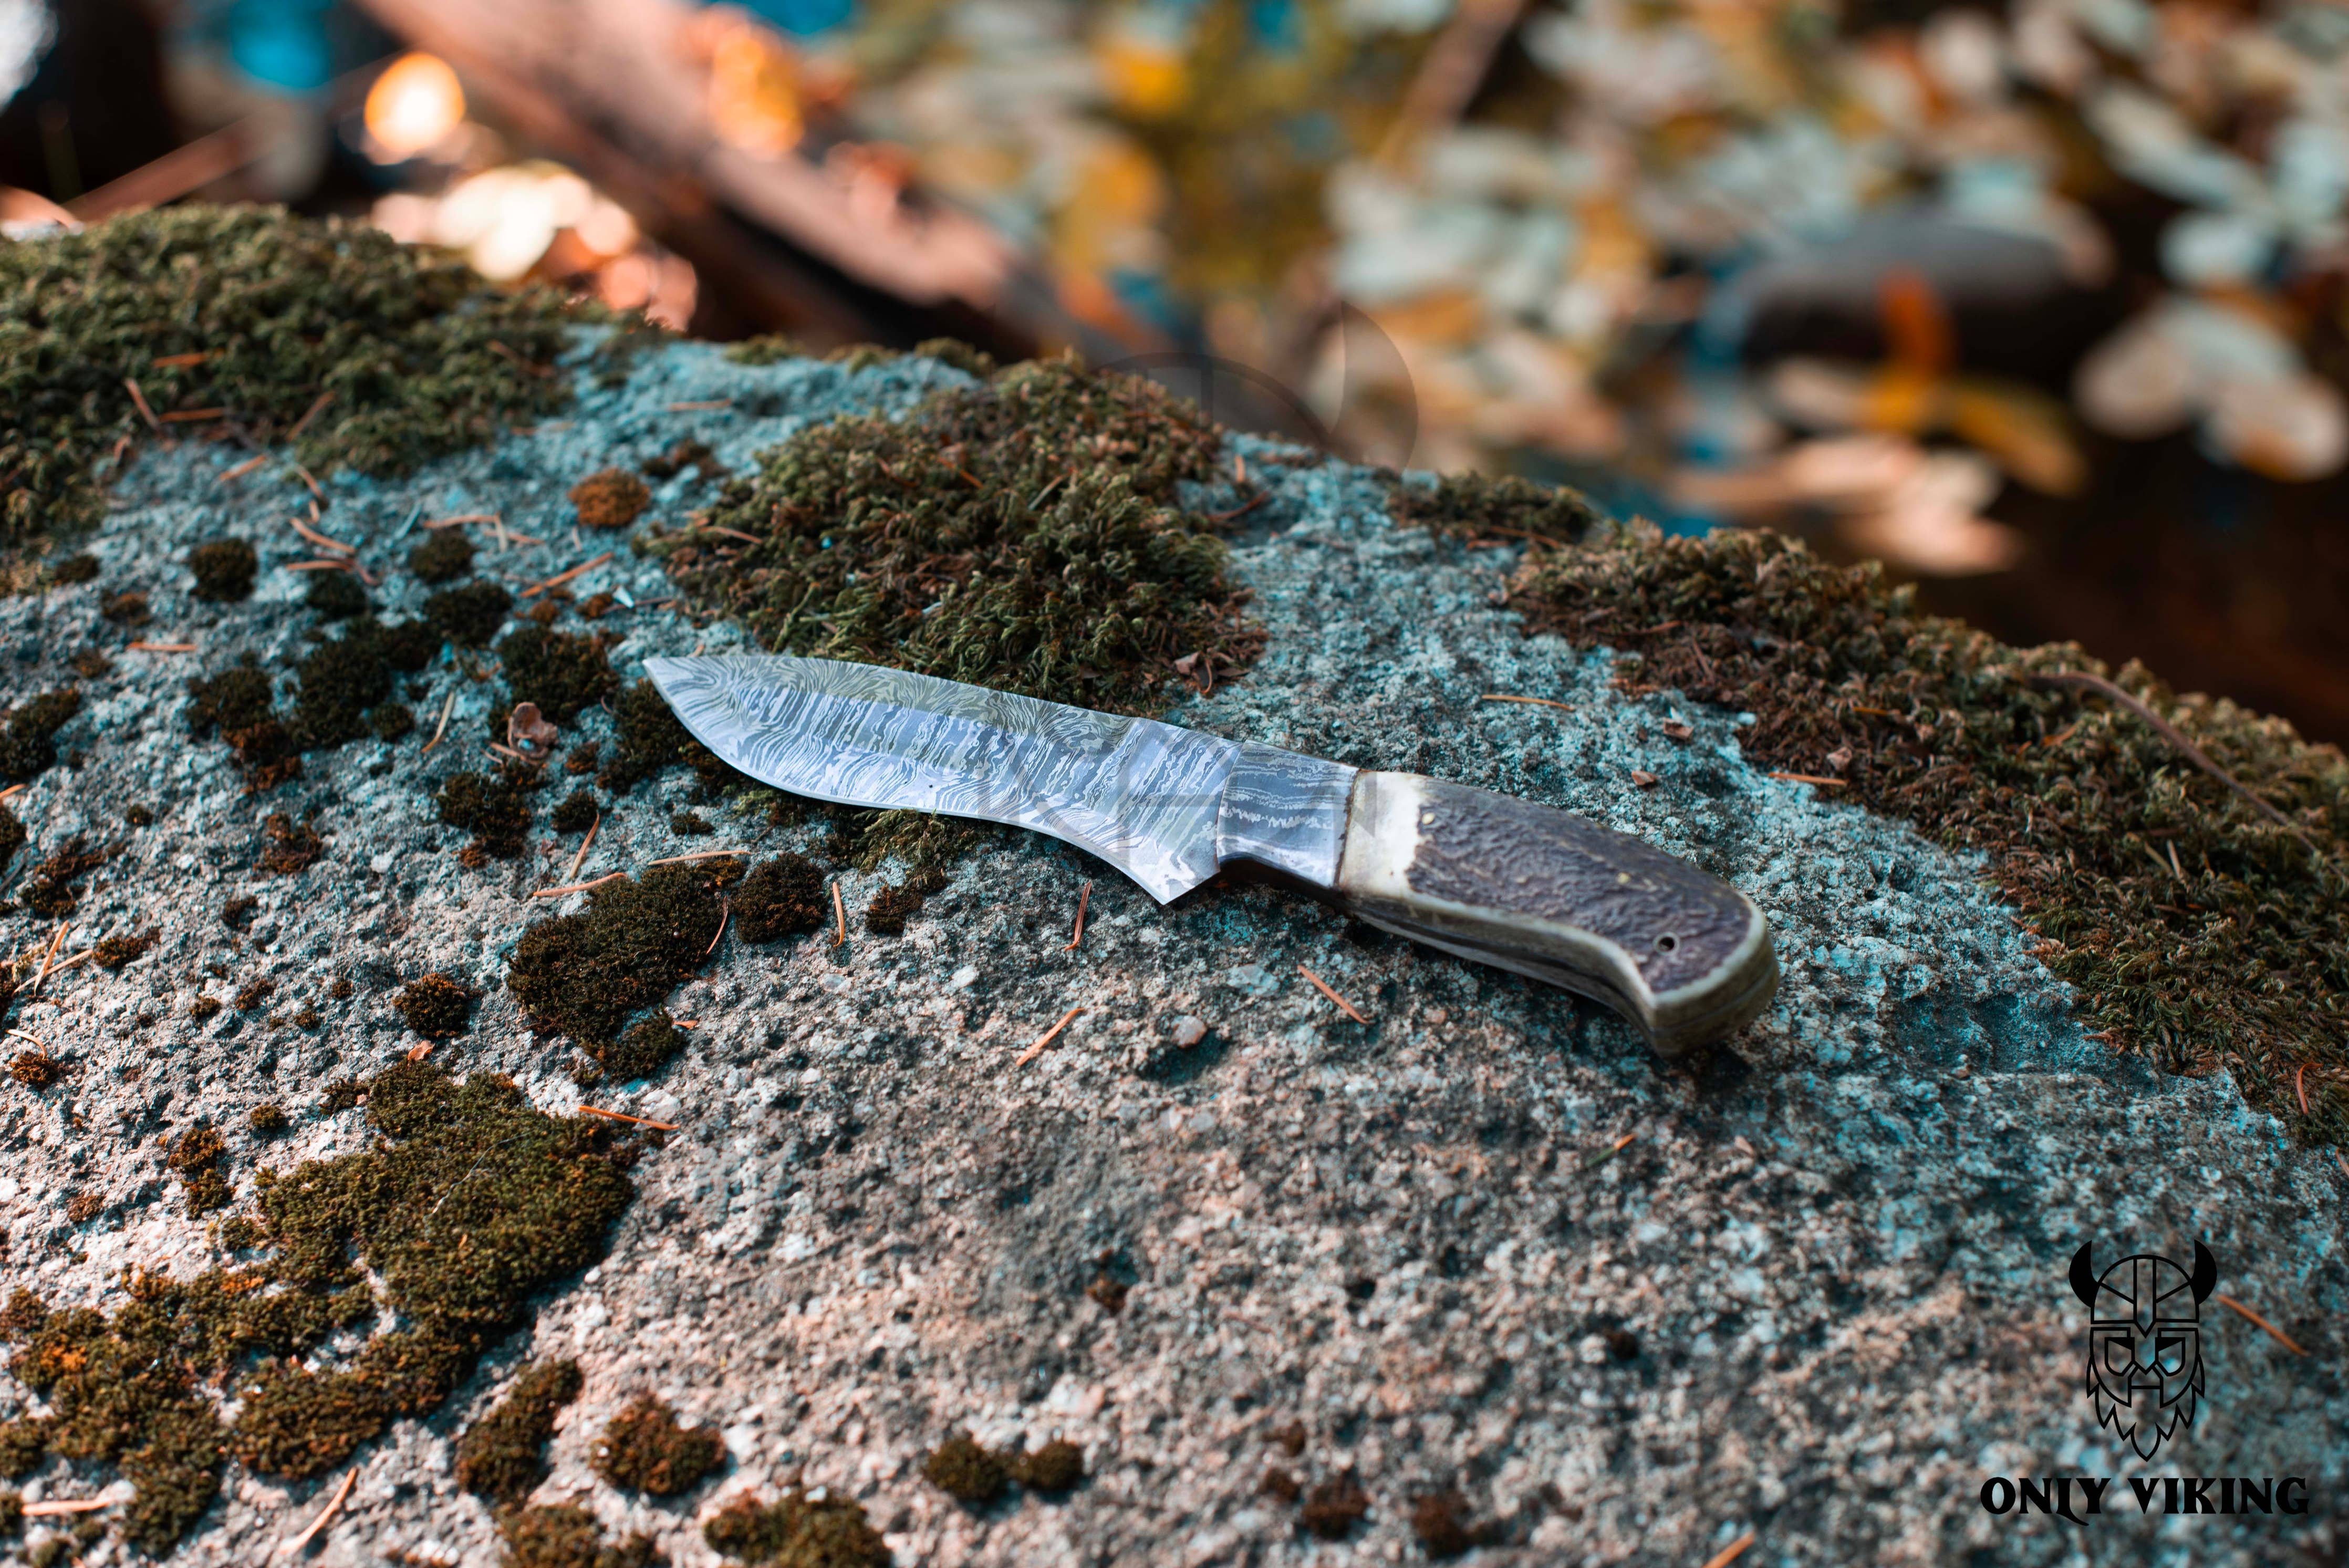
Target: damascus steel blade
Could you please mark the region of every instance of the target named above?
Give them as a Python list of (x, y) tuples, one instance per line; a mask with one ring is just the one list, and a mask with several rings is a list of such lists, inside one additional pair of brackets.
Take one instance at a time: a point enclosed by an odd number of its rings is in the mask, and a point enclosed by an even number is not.
[(1224, 788), (1241, 759), (1241, 744), (1144, 719), (1106, 714), (885, 668), (795, 656), (739, 654), (647, 659), (647, 671), (690, 733), (736, 769), (780, 789), (851, 806), (925, 811), (996, 821), (1040, 831), (1075, 844), (1117, 867), (1164, 904), (1209, 878), (1218, 868), (1217, 831)]

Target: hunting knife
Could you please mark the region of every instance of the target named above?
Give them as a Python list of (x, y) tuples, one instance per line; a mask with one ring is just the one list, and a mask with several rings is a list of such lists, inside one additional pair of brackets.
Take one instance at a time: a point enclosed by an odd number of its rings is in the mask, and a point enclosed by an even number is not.
[(731, 766), (773, 787), (837, 804), (987, 819), (1050, 834), (1109, 861), (1164, 904), (1238, 864), (1270, 869), (1374, 925), (1472, 961), (1491, 964), (1599, 1000), (1623, 1014), (1667, 1057), (1727, 1033), (1759, 1014), (1775, 991), (1778, 971), (1767, 920), (1744, 894), (1686, 862), (1568, 812), (1420, 774), (1360, 769), (1255, 742), (1228, 740), (1146, 719), (1103, 713), (882, 667), (778, 654), (647, 659), (647, 671), (689, 732)]

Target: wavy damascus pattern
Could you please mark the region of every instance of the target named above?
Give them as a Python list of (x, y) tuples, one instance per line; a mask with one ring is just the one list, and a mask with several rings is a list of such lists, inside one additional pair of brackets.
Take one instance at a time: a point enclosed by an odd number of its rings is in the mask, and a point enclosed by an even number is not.
[(879, 667), (780, 654), (647, 659), (647, 670), (688, 730), (731, 766), (774, 787), (840, 804), (886, 809), (912, 809), (998, 821), (1040, 831), (1077, 845), (1120, 868), (1164, 904), (1207, 879), (1217, 870), (1216, 831), (1222, 790), (1239, 761), (1240, 744), (1148, 720), (1110, 715)]

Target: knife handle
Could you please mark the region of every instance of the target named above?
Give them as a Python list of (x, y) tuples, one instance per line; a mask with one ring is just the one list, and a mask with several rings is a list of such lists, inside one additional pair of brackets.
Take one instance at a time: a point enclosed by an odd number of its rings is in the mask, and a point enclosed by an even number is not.
[(1682, 860), (1572, 813), (1413, 774), (1363, 771), (1353, 781), (1334, 890), (1350, 910), (1370, 923), (1466, 958), (1518, 972), (1606, 1002), (1639, 1027), (1658, 1054), (1671, 1057), (1737, 1028), (1761, 1012), (1775, 992), (1778, 971), (1767, 920), (1750, 900), (1727, 884)]

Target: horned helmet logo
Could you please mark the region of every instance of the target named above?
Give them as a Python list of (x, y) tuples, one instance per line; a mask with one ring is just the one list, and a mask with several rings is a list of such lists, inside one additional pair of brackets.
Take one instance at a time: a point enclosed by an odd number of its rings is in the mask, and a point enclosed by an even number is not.
[(2092, 1312), (2086, 1386), (2100, 1419), (2148, 1460), (2178, 1428), (2190, 1425), (2205, 1384), (2199, 1338), (2199, 1304), (2213, 1292), (2218, 1273), (2214, 1258), (2198, 1240), (2191, 1274), (2167, 1257), (2142, 1253), (2123, 1258), (2096, 1273), (2087, 1243), (2071, 1260), (2069, 1278), (2073, 1291)]

